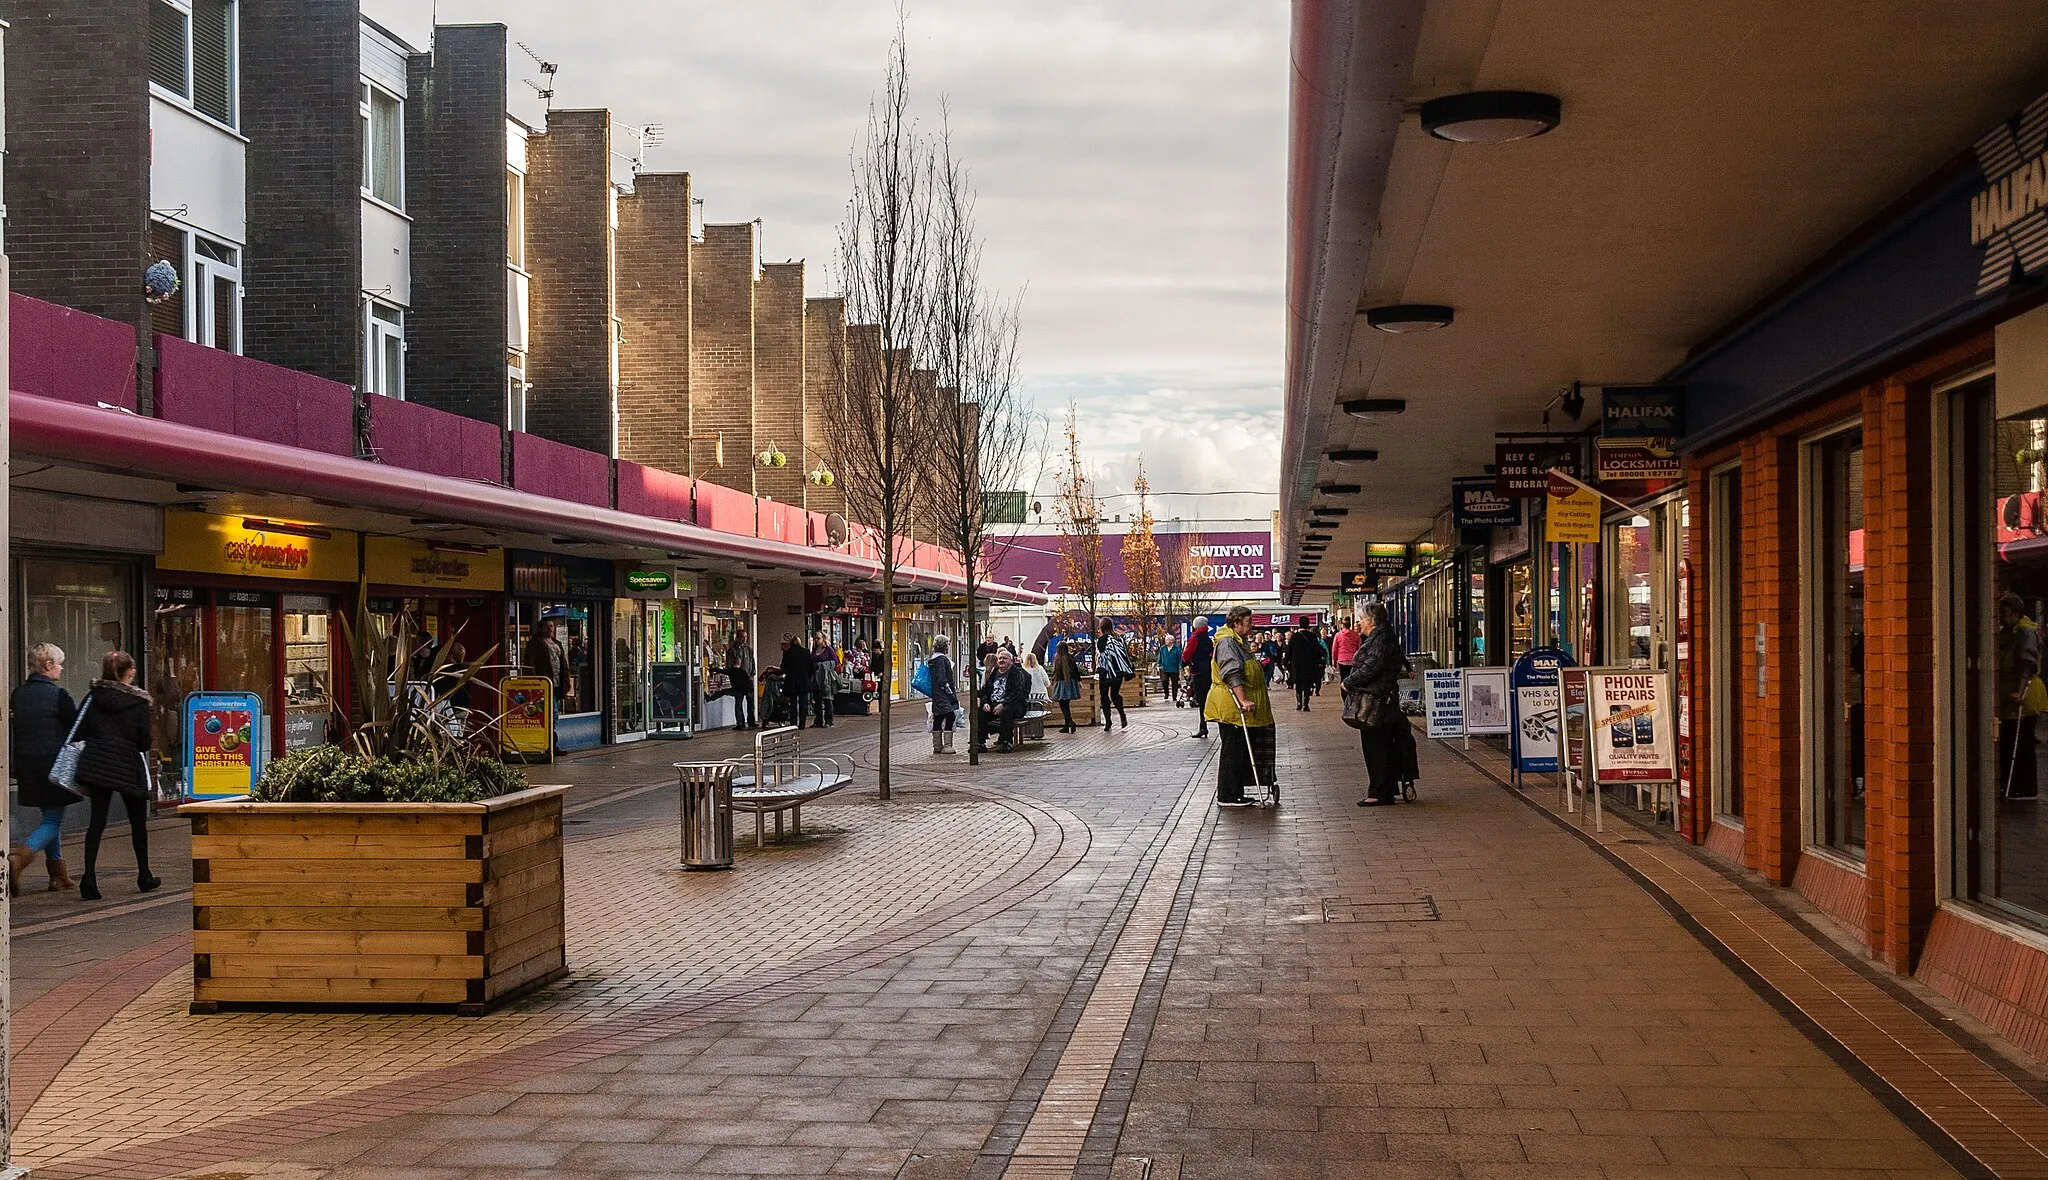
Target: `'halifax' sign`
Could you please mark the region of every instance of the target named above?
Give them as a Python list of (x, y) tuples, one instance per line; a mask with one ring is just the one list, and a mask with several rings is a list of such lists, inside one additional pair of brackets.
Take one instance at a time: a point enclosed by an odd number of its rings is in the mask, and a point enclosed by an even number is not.
[(1677, 438), (1683, 434), (1682, 385), (1649, 385), (1645, 386), (1608, 386), (1602, 388), (1602, 436), (1606, 438)]

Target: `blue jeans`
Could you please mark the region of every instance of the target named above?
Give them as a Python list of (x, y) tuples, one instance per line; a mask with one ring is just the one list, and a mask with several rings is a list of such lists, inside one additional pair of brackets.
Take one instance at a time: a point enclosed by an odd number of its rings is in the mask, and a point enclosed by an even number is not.
[(41, 822), (28, 836), (24, 842), (29, 851), (55, 855), (61, 858), (61, 830), (67, 808), (61, 807), (41, 807)]

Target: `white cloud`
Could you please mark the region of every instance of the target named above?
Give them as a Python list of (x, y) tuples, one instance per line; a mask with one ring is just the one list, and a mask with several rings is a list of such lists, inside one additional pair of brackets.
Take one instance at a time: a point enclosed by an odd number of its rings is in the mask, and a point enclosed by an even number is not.
[[(990, 282), (1009, 290), (1027, 286), (1022, 351), (1027, 386), (1055, 421), (1073, 396), (1103, 481), (1127, 487), (1141, 449), (1156, 487), (1184, 492), (1276, 487), (1284, 311), (1285, 152), (1289, 17), (1287, 0), (1181, 0), (1171, 5), (1052, 0), (1005, 6), (978, 0), (912, 0), (910, 15), (912, 85), (926, 119), (935, 120), (939, 95), (949, 95), (956, 146), (975, 171)], [(744, 5), (697, 0), (437, 0), (443, 23), (501, 21), (540, 55), (558, 63), (556, 107), (610, 107), (624, 124), (664, 123), (668, 135), (647, 166), (691, 171), (710, 221), (764, 220), (764, 256), (809, 258), (812, 291), (829, 289), (826, 266), (847, 187), (847, 157), (880, 79), (895, 16), (893, 0), (752, 0)], [(431, 8), (418, 0), (365, 0), (365, 12), (424, 46)], [(538, 102), (518, 79), (539, 72), (515, 49), (514, 109), (536, 119)], [(1275, 501), (1246, 499), (1228, 511), (1261, 515)], [(1211, 516), (1226, 497), (1186, 500)]]

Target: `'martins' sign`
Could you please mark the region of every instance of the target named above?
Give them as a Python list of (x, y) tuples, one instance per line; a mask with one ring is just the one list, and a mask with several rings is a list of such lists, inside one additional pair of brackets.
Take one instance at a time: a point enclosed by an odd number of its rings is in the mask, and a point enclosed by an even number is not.
[(1971, 241), (1985, 250), (1978, 286), (1979, 296), (1999, 291), (2011, 282), (2015, 268), (2029, 276), (2048, 266), (2048, 95), (2043, 96), (1981, 138), (1974, 149), (1985, 174), (1986, 186), (1971, 201)]

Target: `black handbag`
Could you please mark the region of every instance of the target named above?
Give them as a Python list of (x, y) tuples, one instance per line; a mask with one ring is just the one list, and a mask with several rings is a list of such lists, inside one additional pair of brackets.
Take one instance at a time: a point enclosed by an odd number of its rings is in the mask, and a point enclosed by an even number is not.
[(1344, 691), (1342, 717), (1345, 724), (1355, 729), (1364, 729), (1370, 727), (1365, 716), (1368, 706), (1366, 693)]
[(1345, 692), (1343, 720), (1354, 729), (1369, 730), (1386, 727), (1399, 716), (1397, 691)]

